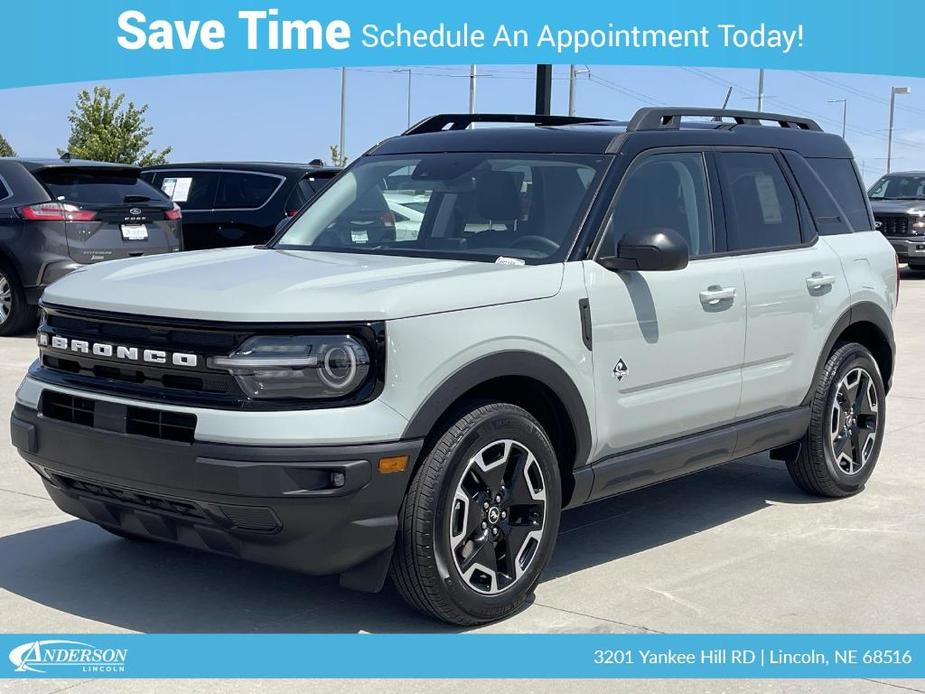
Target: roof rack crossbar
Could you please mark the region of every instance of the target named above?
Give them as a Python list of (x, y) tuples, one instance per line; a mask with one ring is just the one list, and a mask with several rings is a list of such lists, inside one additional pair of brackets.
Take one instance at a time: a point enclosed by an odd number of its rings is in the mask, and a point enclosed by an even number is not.
[(635, 131), (680, 129), (682, 117), (710, 117), (718, 121), (726, 118), (734, 120), (737, 125), (763, 125), (762, 121), (776, 122), (780, 127), (812, 131), (821, 131), (820, 126), (813, 119), (773, 113), (750, 111), (704, 108), (679, 108), (644, 108), (637, 111), (626, 128), (627, 132)]
[(402, 135), (409, 135), (438, 132), (445, 130), (464, 130), (474, 123), (525, 123), (540, 126), (556, 126), (600, 122), (606, 119), (583, 117), (551, 115), (474, 113), (448, 113), (431, 116), (417, 123), (405, 131)]

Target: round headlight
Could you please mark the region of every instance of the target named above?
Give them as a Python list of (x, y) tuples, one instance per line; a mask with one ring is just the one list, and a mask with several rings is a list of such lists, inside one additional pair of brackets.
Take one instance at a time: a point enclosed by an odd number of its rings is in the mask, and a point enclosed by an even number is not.
[(358, 365), (358, 358), (351, 345), (342, 343), (329, 348), (324, 352), (318, 374), (322, 382), (329, 387), (336, 390), (345, 390), (355, 381)]
[(249, 397), (257, 399), (304, 399), (337, 398), (349, 395), (367, 383), (372, 372), (370, 355), (363, 342), (351, 335), (311, 335), (307, 336), (260, 336), (249, 338), (240, 347), (227, 357), (211, 357), (209, 367), (228, 370)]

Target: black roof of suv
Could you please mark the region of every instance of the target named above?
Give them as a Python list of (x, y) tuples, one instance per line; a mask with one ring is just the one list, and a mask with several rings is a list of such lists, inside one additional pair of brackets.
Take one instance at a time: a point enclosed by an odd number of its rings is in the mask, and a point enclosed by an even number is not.
[[(646, 108), (638, 111), (630, 121), (578, 117), (510, 114), (442, 114), (428, 118), (413, 126), (400, 136), (386, 140), (370, 152), (377, 154), (398, 154), (449, 151), (567, 153), (612, 153), (639, 150), (658, 145), (697, 146), (762, 146), (794, 150), (807, 157), (852, 158), (852, 153), (841, 137), (826, 133), (812, 120), (779, 114), (700, 108)], [(491, 127), (468, 129), (474, 123), (533, 124), (535, 128)], [(691, 121), (686, 118), (717, 119)]]

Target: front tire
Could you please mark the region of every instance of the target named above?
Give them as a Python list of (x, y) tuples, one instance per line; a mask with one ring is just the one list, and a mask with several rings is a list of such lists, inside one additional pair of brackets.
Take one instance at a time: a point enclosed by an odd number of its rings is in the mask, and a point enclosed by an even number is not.
[(462, 409), (430, 449), (413, 476), (399, 516), (399, 527), (390, 573), (394, 584), (407, 602), (415, 608), (438, 619), (461, 626), (472, 626), (504, 618), (519, 609), (532, 593), (552, 553), (558, 530), (561, 501), (561, 489), (557, 459), (548, 437), (539, 422), (525, 410), (509, 403), (475, 403)]
[(907, 265), (910, 270), (917, 272), (925, 272), (925, 263), (919, 263), (907, 262)]
[(885, 388), (878, 365), (869, 350), (857, 343), (847, 343), (837, 348), (828, 359), (816, 388), (812, 403), (810, 428), (800, 444), (798, 454), (787, 462), (788, 471), (798, 487), (811, 494), (834, 498), (850, 496), (861, 491), (876, 466), (885, 429)]

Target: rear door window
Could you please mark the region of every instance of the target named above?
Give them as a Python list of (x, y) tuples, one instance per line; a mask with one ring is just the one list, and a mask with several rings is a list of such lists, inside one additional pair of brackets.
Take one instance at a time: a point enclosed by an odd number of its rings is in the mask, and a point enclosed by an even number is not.
[(798, 209), (794, 195), (774, 155), (762, 152), (747, 153), (741, 152), (722, 152), (716, 157), (724, 192), (727, 221), (727, 243), (729, 251), (761, 250), (800, 245), (802, 241)]
[(134, 174), (121, 172), (83, 171), (63, 168), (59, 169), (40, 170), (35, 175), (54, 199), (80, 204), (94, 205), (119, 204), (149, 200), (163, 201), (164, 197), (157, 189)]
[(258, 173), (222, 172), (215, 204), (215, 209), (255, 209), (264, 205), (279, 187), (282, 181), (279, 177)]
[(175, 203), (184, 210), (211, 210), (214, 205), (220, 174), (215, 171), (157, 171), (154, 176), (154, 184), (158, 187)]
[(867, 200), (851, 159), (809, 158), (809, 163), (844, 212), (855, 231), (871, 230), (872, 226)]

